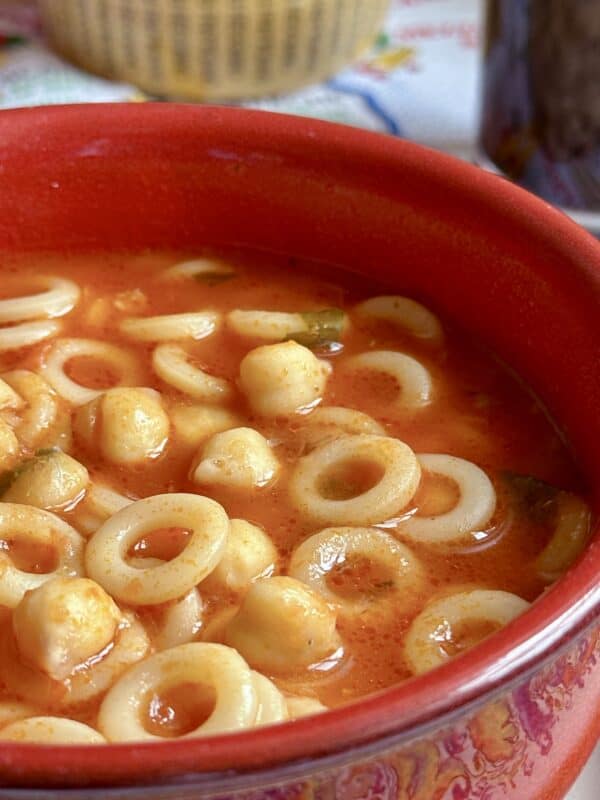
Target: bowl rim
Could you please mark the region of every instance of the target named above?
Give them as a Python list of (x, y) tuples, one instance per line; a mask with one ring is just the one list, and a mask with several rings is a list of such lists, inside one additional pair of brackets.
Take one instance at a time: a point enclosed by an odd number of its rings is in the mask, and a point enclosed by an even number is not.
[[(598, 535), (579, 562), (523, 615), (473, 650), (436, 670), (328, 713), (251, 731), (199, 739), (183, 739), (161, 743), (111, 744), (102, 747), (50, 746), (4, 743), (0, 753), (0, 774), (21, 775), (35, 761), (36, 769), (55, 776), (61, 784), (102, 785), (107, 778), (111, 785), (160, 780), (171, 781), (186, 776), (200, 782), (259, 772), (263, 782), (274, 767), (309, 758), (324, 759), (351, 748), (362, 750), (376, 741), (383, 750), (387, 739), (412, 736), (416, 728), (434, 722), (441, 725), (460, 709), (531, 673), (595, 622), (600, 614), (600, 543)], [(157, 136), (173, 136), (172, 121), (179, 119), (213, 129), (217, 135), (224, 125), (260, 150), (278, 139), (281, 147), (312, 147), (315, 159), (328, 157), (333, 147), (349, 164), (357, 158), (399, 169), (404, 162), (419, 161), (420, 169), (434, 181), (444, 179), (526, 233), (548, 240), (577, 263), (578, 275), (600, 299), (600, 245), (561, 212), (520, 188), (473, 165), (416, 144), (341, 125), (275, 113), (231, 108), (152, 103), (139, 105), (99, 104), (18, 109), (2, 112), (3, 124), (33, 126), (42, 117), (58, 127), (68, 120), (69, 129), (82, 131), (94, 125), (126, 126), (135, 120)], [(107, 762), (112, 773), (106, 775)]]

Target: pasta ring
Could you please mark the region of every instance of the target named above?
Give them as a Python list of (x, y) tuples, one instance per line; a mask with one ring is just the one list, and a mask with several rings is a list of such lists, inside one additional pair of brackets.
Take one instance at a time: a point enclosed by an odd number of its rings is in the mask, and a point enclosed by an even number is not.
[[(4, 411), (9, 410), (14, 411), (23, 407), (24, 401), (14, 389), (10, 385), (7, 381), (0, 377), (0, 410)], [(21, 372), (28, 372), (24, 370)]]
[(377, 296), (363, 302), (356, 306), (354, 310), (361, 315), (366, 316), (396, 324), (404, 328), (416, 338), (438, 342), (442, 339), (443, 335), (442, 327), (437, 317), (423, 305), (409, 298), (400, 296)]
[(93, 658), (90, 663), (78, 668), (64, 681), (55, 680), (42, 671), (23, 662), (20, 657), (16, 640), (9, 623), (0, 627), (0, 647), (3, 653), (3, 680), (11, 691), (30, 702), (35, 702), (40, 706), (58, 709), (69, 708), (82, 705), (105, 693), (126, 670), (146, 656), (151, 644), (144, 627), (134, 614), (126, 612), (111, 647), (99, 657)]
[(321, 406), (310, 413), (306, 419), (306, 426), (302, 431), (303, 437), (309, 447), (315, 447), (326, 442), (345, 434), (353, 435), (366, 434), (385, 436), (385, 430), (378, 422), (368, 415), (355, 409), (335, 406)]
[(208, 402), (218, 402), (231, 396), (232, 390), (229, 382), (224, 379), (216, 377), (189, 363), (186, 351), (176, 344), (166, 343), (156, 347), (152, 356), (152, 364), (157, 375), (164, 381), (189, 396)]
[[(299, 461), (289, 481), (289, 490), (293, 503), (308, 519), (317, 524), (350, 525), (369, 525), (382, 522), (392, 517), (405, 507), (414, 495), (419, 483), (421, 472), (416, 456), (408, 446), (399, 440), (383, 436), (358, 435), (340, 437), (317, 448)], [(354, 460), (375, 463), (384, 469), (383, 476), (374, 486), (355, 497), (345, 500), (326, 499), (318, 487), (320, 483), (332, 467)]]
[(283, 695), (271, 680), (256, 671), (252, 671), (252, 681), (257, 697), (257, 709), (254, 726), (260, 726), (277, 723), (288, 719), (288, 712), (286, 702)]
[[(355, 616), (374, 610), (379, 613), (382, 602), (389, 602), (391, 594), (396, 601), (393, 607), (400, 607), (404, 610), (418, 602), (420, 592), (424, 584), (424, 575), (420, 562), (409, 548), (399, 542), (389, 534), (372, 528), (359, 528), (341, 527), (326, 529), (308, 538), (293, 552), (288, 568), (288, 575), (309, 585), (329, 602), (339, 607), (346, 615)], [(390, 568), (391, 582), (390, 592), (376, 597), (367, 594), (357, 599), (341, 596), (331, 589), (326, 578), (332, 570), (352, 556), (363, 556), (372, 562), (384, 564)]]
[(178, 277), (195, 277), (205, 275), (235, 275), (234, 271), (229, 265), (217, 260), (206, 258), (198, 258), (179, 263), (165, 270), (162, 276), (167, 278)]
[(452, 657), (441, 646), (452, 641), (453, 627), (469, 621), (489, 621), (497, 624), (499, 628), (508, 624), (513, 618), (527, 610), (529, 603), (514, 594), (504, 591), (479, 589), (457, 593), (440, 599), (429, 604), (425, 608), (413, 621), (405, 639), (404, 648), (405, 657), (414, 674), (422, 674), (440, 665)]
[(91, 535), (109, 518), (123, 508), (131, 504), (133, 500), (119, 493), (107, 486), (96, 482), (91, 482), (88, 486), (84, 498), (76, 510), (77, 528), (85, 535)]
[(2, 378), (18, 395), (25, 407), (17, 410), (19, 420), (15, 426), (15, 432), (19, 440), (28, 447), (35, 448), (44, 440), (61, 421), (61, 412), (67, 422), (69, 421), (66, 409), (61, 409), (61, 401), (52, 387), (41, 377), (33, 371), (19, 369), (2, 374)]
[(450, 543), (462, 538), (472, 531), (484, 528), (489, 522), (494, 513), (496, 505), (496, 494), (492, 483), (484, 471), (473, 463), (453, 456), (440, 454), (419, 454), (417, 457), (422, 469), (451, 479), (457, 486), (460, 492), (460, 499), (456, 506), (449, 511), (432, 517), (414, 515), (399, 523), (398, 532), (416, 541), (432, 543)]
[(65, 371), (65, 365), (74, 357), (92, 357), (107, 363), (116, 369), (120, 376), (117, 386), (133, 386), (141, 384), (141, 376), (138, 360), (133, 354), (107, 342), (93, 339), (63, 338), (53, 343), (46, 355), (42, 370), (42, 374), (60, 396), (75, 405), (82, 405), (92, 401), (103, 394), (103, 390), (92, 389), (81, 385), (69, 378)]
[(144, 658), (150, 649), (150, 642), (145, 628), (133, 613), (127, 611), (123, 616), (123, 620), (118, 629), (118, 633), (111, 648), (102, 658), (92, 661), (89, 666), (76, 670), (66, 681), (67, 691), (62, 700), (63, 705), (76, 706), (86, 703), (106, 692), (126, 670)]
[(214, 333), (220, 320), (220, 314), (212, 311), (204, 311), (146, 317), (124, 319), (120, 324), (121, 332), (140, 341), (149, 342), (174, 340), (190, 338), (194, 340), (204, 339)]
[(180, 599), (168, 607), (162, 617), (158, 632), (152, 641), (157, 651), (165, 650), (179, 645), (193, 641), (203, 626), (204, 602), (197, 588), (193, 588)]
[[(229, 528), (229, 520), (223, 508), (214, 500), (194, 494), (174, 493), (152, 496), (132, 503), (109, 518), (89, 539), (85, 553), (85, 562), (88, 574), (114, 597), (121, 601), (135, 605), (154, 605), (180, 598), (206, 577), (217, 565), (224, 551)], [(180, 526), (192, 531), (184, 550), (172, 560), (157, 566), (138, 570), (126, 562), (127, 551), (145, 534), (160, 527)]]
[(25, 592), (36, 588), (56, 576), (76, 576), (83, 575), (83, 556), (84, 540), (76, 530), (54, 514), (30, 506), (6, 502), (1, 502), (0, 507), (0, 538), (9, 539), (17, 535), (25, 537), (31, 542), (55, 546), (59, 552), (59, 563), (56, 569), (48, 573), (31, 573), (18, 569), (13, 563), (8, 552), (0, 551), (0, 604), (13, 608), (17, 606)]
[(106, 743), (106, 739), (97, 731), (84, 723), (62, 717), (42, 716), (37, 716), (14, 722), (0, 730), (0, 739), (18, 742), (26, 742), (44, 744), (99, 744)]
[(0, 729), (5, 727), (9, 724), (26, 718), (36, 716), (37, 712), (36, 708), (30, 704), (17, 700), (2, 699), (0, 702)]
[(0, 328), (0, 352), (8, 351), (22, 348), (34, 345), (57, 334), (61, 328), (60, 322), (49, 320), (38, 320), (40, 321), (25, 322), (12, 326)]
[(392, 377), (400, 389), (400, 393), (396, 401), (396, 406), (403, 410), (415, 410), (431, 403), (433, 390), (431, 374), (419, 361), (408, 355), (394, 351), (380, 350), (366, 352), (353, 356), (346, 360), (344, 367), (344, 371), (375, 371)]
[(315, 714), (322, 713), (330, 709), (321, 703), (317, 698), (308, 696), (290, 695), (285, 696), (288, 714), (288, 719), (296, 719)]
[(46, 283), (47, 289), (40, 293), (31, 295), (11, 298), (0, 300), (0, 323), (9, 323), (46, 318), (60, 317), (71, 311), (79, 300), (80, 290), (76, 283), (67, 279), (56, 277), (46, 277), (40, 279)]
[(141, 722), (144, 701), (153, 690), (159, 692), (182, 683), (199, 683), (213, 687), (216, 697), (215, 707), (208, 719), (197, 728), (181, 738), (196, 737), (245, 729), (254, 726), (257, 710), (257, 697), (251, 670), (239, 654), (231, 648), (219, 644), (195, 642), (178, 646), (154, 655), (132, 668), (111, 688), (101, 704), (98, 716), (98, 726), (109, 741), (161, 741), (162, 737), (149, 733)]

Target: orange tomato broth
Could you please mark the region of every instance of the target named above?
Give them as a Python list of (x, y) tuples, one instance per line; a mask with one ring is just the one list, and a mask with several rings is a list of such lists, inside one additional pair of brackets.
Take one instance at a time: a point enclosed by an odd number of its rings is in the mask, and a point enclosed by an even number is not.
[[(397, 683), (411, 675), (402, 656), (402, 640), (411, 620), (430, 597), (456, 585), (508, 590), (531, 602), (546, 588), (532, 564), (551, 536), (550, 524), (527, 517), (500, 476), (503, 470), (533, 476), (559, 488), (582, 493), (578, 475), (565, 447), (540, 403), (502, 364), (468, 335), (444, 323), (444, 343), (438, 345), (417, 339), (391, 324), (353, 316), (351, 325), (343, 337), (343, 350), (329, 357), (334, 367), (348, 356), (373, 349), (395, 349), (414, 356), (430, 370), (434, 384), (434, 402), (408, 418), (394, 409), (392, 388), (370, 375), (343, 376), (333, 369), (322, 405), (342, 405), (365, 412), (383, 424), (387, 434), (405, 441), (415, 452), (449, 453), (475, 462), (489, 474), (498, 494), (498, 506), (488, 536), (455, 549), (420, 546), (406, 539), (428, 572), (428, 590), (408, 614), (369, 615), (355, 622), (339, 621), (346, 656), (336, 668), (271, 676), (282, 689), (315, 696), (330, 707)], [(212, 285), (190, 278), (166, 281), (161, 270), (199, 254), (148, 252), (134, 255), (120, 254), (30, 258), (5, 263), (1, 270), (4, 297), (29, 293), (35, 274), (69, 277), (80, 285), (83, 294), (76, 308), (61, 320), (61, 336), (106, 339), (133, 351), (145, 371), (144, 385), (158, 389), (168, 402), (194, 403), (153, 375), (150, 358), (154, 344), (140, 343), (118, 332), (118, 322), (127, 317), (212, 309), (224, 312), (237, 308), (294, 311), (341, 308), (350, 313), (355, 303), (380, 294), (401, 294), (397, 287), (382, 287), (330, 267), (254, 255), (228, 255), (226, 261), (236, 269), (233, 278)], [(283, 469), (275, 484), (250, 492), (214, 486), (205, 492), (222, 504), (231, 518), (243, 518), (264, 528), (279, 548), (281, 574), (291, 551), (318, 528), (307, 523), (288, 500), (285, 484), (296, 459), (304, 453), (304, 417), (299, 415), (291, 421), (258, 419), (252, 413), (239, 390), (226, 406), (273, 441)], [(92, 479), (100, 479), (133, 499), (174, 491), (204, 492), (188, 478), (196, 452), (178, 441), (173, 430), (165, 452), (155, 460), (134, 468), (107, 463), (76, 440), (70, 454), (88, 467)], [(223, 324), (215, 334), (201, 341), (183, 343), (197, 364), (235, 384), (241, 358), (261, 342), (234, 334)], [(171, 529), (148, 536), (139, 549), (144, 555), (173, 556), (184, 544), (186, 531)], [(19, 367), (37, 371), (49, 343), (45, 343), (0, 355), (1, 371)], [(72, 362), (69, 374), (90, 386), (108, 387), (111, 377), (89, 361)], [(236, 604), (235, 597), (208, 595), (206, 626), (214, 616)], [(330, 578), (348, 597), (370, 577), (349, 576), (350, 586), (342, 587), (343, 570)], [(433, 513), (427, 502), (427, 487), (432, 478), (425, 475), (413, 503)], [(68, 716), (93, 723), (95, 706), (68, 711)], [(159, 610), (143, 609), (140, 615), (151, 635)], [(76, 509), (60, 514), (76, 528)], [(441, 486), (451, 506), (453, 489)], [(355, 571), (370, 567), (357, 558)], [(133, 313), (114, 305), (132, 303)]]

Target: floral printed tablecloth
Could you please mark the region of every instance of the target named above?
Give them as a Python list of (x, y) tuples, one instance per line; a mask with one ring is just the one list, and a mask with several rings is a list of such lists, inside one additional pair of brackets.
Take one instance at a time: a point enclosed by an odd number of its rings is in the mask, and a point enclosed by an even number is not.
[[(387, 22), (372, 50), (357, 63), (323, 84), (315, 85), (286, 96), (253, 102), (249, 106), (328, 119), (409, 138), (462, 155), (470, 152), (477, 124), (477, 71), (481, 6), (478, 0), (391, 0)], [(33, 2), (0, 3), (0, 108), (59, 103), (139, 100), (145, 97), (134, 87), (109, 81), (87, 74), (64, 62), (45, 47)]]
[[(412, 139), (466, 158), (474, 156), (478, 114), (478, 76), (482, 4), (477, 0), (392, 0), (386, 24), (372, 50), (357, 63), (323, 84), (312, 86), (284, 97), (272, 98), (246, 104), (255, 107), (327, 119)], [(147, 99), (135, 87), (105, 80), (85, 73), (61, 60), (45, 46), (33, 2), (1, 2), (0, 7), (0, 108), (6, 108), (61, 103), (127, 101)], [(600, 780), (600, 749), (569, 796), (569, 800), (597, 800)]]

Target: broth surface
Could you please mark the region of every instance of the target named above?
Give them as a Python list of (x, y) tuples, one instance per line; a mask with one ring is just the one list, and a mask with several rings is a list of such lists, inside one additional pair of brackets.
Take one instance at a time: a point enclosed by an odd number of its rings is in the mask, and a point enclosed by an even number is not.
[[(36, 258), (5, 264), (0, 271), (3, 298), (25, 296), (40, 290), (35, 275), (57, 276), (74, 281), (82, 290), (74, 310), (61, 317), (58, 337), (105, 340), (133, 354), (140, 375), (135, 385), (156, 390), (170, 420), (169, 436), (155, 457), (131, 464), (116, 463), (101, 453), (102, 422), (96, 422), (90, 436), (82, 437), (76, 424), (67, 453), (88, 469), (92, 484), (105, 485), (132, 500), (176, 492), (210, 496), (224, 508), (229, 518), (245, 520), (265, 530), (277, 549), (276, 573), (286, 576), (292, 552), (310, 536), (329, 526), (309, 520), (291, 499), (287, 485), (300, 459), (312, 450), (311, 408), (286, 418), (258, 416), (239, 387), (239, 364), (254, 347), (276, 343), (241, 335), (223, 323), (206, 339), (179, 341), (193, 365), (228, 382), (232, 390), (227, 400), (209, 405), (226, 409), (245, 427), (256, 429), (267, 439), (280, 467), (275, 479), (252, 491), (231, 485), (197, 483), (192, 475), (206, 441), (191, 445), (174, 429), (172, 411), (199, 403), (156, 376), (151, 363), (156, 341), (138, 341), (118, 328), (123, 319), (209, 310), (224, 315), (238, 308), (297, 313), (341, 308), (350, 320), (335, 347), (320, 345), (313, 352), (333, 367), (318, 407), (340, 406), (365, 412), (382, 426), (386, 436), (401, 440), (416, 453), (444, 453), (477, 464), (493, 482), (497, 503), (492, 517), (482, 530), (471, 531), (458, 546), (439, 546), (404, 535), (401, 520), (411, 514), (433, 517), (453, 509), (459, 498), (454, 482), (425, 470), (411, 502), (394, 519), (378, 521), (376, 527), (410, 549), (424, 569), (425, 580), (408, 603), (394, 599), (394, 574), (364, 557), (349, 558), (328, 576), (328, 587), (351, 601), (362, 595), (373, 599), (373, 613), (338, 615), (337, 630), (343, 643), (343, 656), (281, 671), (259, 669), (284, 692), (316, 698), (330, 708), (410, 678), (414, 671), (404, 654), (404, 640), (415, 617), (433, 599), (471, 589), (502, 590), (532, 603), (551, 581), (537, 566), (537, 560), (551, 540), (557, 525), (556, 496), (585, 493), (566, 448), (538, 401), (502, 364), (468, 335), (442, 320), (443, 340), (439, 343), (419, 339), (398, 325), (355, 313), (356, 305), (374, 296), (396, 293), (328, 266), (285, 262), (256, 255), (226, 256), (234, 274), (165, 281), (164, 270), (199, 254), (153, 253)], [(429, 371), (434, 389), (432, 402), (408, 414), (397, 401), (402, 392), (386, 375), (344, 369), (352, 355), (388, 349), (410, 355)], [(206, 712), (186, 708), (176, 687), (167, 687), (155, 695), (146, 729), (168, 737), (190, 732)], [(194, 640), (225, 642), (227, 621), (241, 604), (243, 593), (199, 583), (204, 611)], [(359, 496), (380, 480), (382, 471), (375, 463), (339, 464), (321, 486), (323, 496), (337, 501)], [(162, 523), (129, 547), (128, 556), (168, 561), (183, 553), (191, 531)], [(45, 706), (42, 692), (16, 691), (9, 680), (4, 697), (28, 700), (44, 711), (95, 725), (101, 696), (67, 706), (55, 698), (56, 682), (51, 682)], [(38, 573), (54, 568), (55, 556), (49, 543), (34, 548), (17, 537), (0, 536), (0, 545), (19, 568)], [(103, 391), (116, 383), (112, 366), (87, 356), (70, 359), (64, 373), (79, 385)], [(21, 349), (0, 352), (0, 375), (19, 368), (39, 373), (55, 337)], [(172, 602), (150, 606), (117, 601), (120, 611), (136, 615), (153, 643)], [(496, 630), (495, 622), (477, 621), (456, 626), (457, 641), (441, 645), (447, 654), (454, 655)], [(69, 505), (51, 511), (83, 534), (85, 491)], [(5, 661), (21, 657), (0, 647), (0, 680), (11, 668)], [(22, 447), (18, 462), (38, 457), (40, 448)], [(12, 636), (11, 611), (2, 617), (5, 638)], [(69, 427), (77, 410), (65, 401), (62, 407)], [(19, 463), (5, 471), (9, 487)]]

